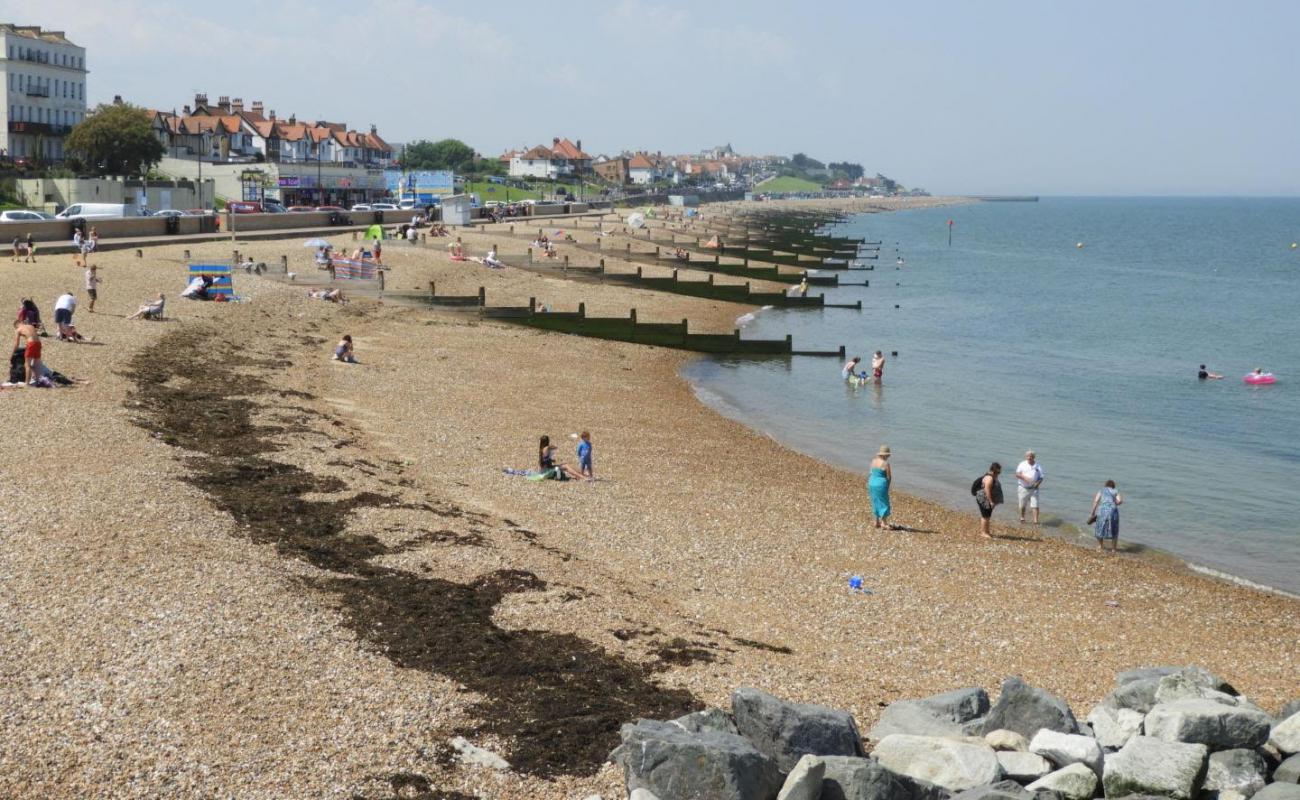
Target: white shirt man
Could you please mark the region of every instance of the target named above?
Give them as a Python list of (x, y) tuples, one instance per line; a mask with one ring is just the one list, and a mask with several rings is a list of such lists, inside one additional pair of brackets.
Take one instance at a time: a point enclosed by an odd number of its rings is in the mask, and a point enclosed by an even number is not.
[(1044, 478), (1044, 472), (1033, 451), (1027, 451), (1024, 460), (1017, 466), (1016, 475), (1018, 486), (1018, 501), (1021, 523), (1025, 523), (1025, 512), (1027, 507), (1032, 509), (1032, 517), (1034, 525), (1039, 523), (1039, 488)]

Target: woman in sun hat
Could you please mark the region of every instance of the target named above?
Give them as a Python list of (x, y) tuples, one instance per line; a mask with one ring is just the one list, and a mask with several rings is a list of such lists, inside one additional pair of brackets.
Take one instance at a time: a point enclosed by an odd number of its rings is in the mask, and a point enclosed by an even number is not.
[(878, 530), (885, 527), (894, 528), (888, 521), (891, 511), (889, 495), (889, 490), (892, 479), (892, 469), (889, 461), (891, 454), (890, 448), (886, 445), (882, 445), (872, 461), (870, 475), (867, 484), (872, 506), (875, 526)]

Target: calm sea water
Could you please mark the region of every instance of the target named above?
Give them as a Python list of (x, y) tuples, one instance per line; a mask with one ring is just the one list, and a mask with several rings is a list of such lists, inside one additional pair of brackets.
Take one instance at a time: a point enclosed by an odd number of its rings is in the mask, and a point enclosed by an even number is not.
[[(850, 389), (839, 377), (840, 361), (806, 358), (781, 361), (701, 360), (684, 371), (702, 399), (728, 415), (822, 460), (863, 472), (881, 442), (894, 450), (895, 488), (974, 511), (968, 485), (995, 459), (1009, 476), (1027, 448), (1036, 450), (1047, 474), (1042, 493), (1044, 523), (1074, 538), (1088, 515), (1092, 496), (1106, 479), (1116, 480), (1123, 495), (1121, 539), (1168, 551), (1191, 563), (1291, 592), (1300, 592), (1300, 248), (1300, 199), (1059, 198), (1033, 203), (997, 203), (859, 216), (832, 231), (884, 242), (874, 271), (853, 274), (869, 278), (871, 287), (832, 290), (834, 299), (863, 300), (864, 310), (765, 311), (746, 327), (746, 337), (794, 336), (797, 347), (828, 349), (842, 343), (869, 362), (872, 350), (892, 351), (882, 388)], [(1244, 385), (1240, 378), (1257, 365), (1278, 374), (1277, 385)], [(1014, 478), (1004, 481), (1009, 503), (997, 516), (1014, 522)], [(1227, 377), (1220, 381), (1196, 381), (1200, 362)], [(947, 246), (947, 219), (955, 221), (952, 247)]]

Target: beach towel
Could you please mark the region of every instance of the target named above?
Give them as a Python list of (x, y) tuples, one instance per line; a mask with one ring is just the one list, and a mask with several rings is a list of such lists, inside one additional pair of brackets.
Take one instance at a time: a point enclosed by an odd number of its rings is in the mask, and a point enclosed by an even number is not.
[(205, 265), (193, 264), (188, 266), (188, 275), (187, 284), (196, 278), (211, 277), (212, 283), (207, 292), (210, 299), (219, 296), (224, 296), (225, 300), (234, 300), (233, 289), (233, 280), (230, 265)]
[(525, 470), (509, 468), (503, 468), (503, 473), (507, 475), (522, 477), (531, 481), (538, 481), (545, 480), (551, 477), (551, 473), (555, 470), (549, 470), (541, 472), (530, 469)]

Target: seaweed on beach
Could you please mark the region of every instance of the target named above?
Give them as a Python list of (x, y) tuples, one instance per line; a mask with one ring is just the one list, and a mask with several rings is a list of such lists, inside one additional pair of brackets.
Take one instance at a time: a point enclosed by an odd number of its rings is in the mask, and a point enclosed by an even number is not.
[[(670, 718), (702, 706), (687, 690), (662, 688), (651, 680), (661, 665), (627, 661), (576, 635), (500, 628), (494, 620), (494, 610), (508, 594), (545, 590), (547, 584), (531, 572), (504, 568), (465, 584), (379, 565), (375, 559), (410, 547), (387, 545), (376, 536), (347, 532), (349, 513), (362, 508), (410, 508), (441, 517), (488, 521), (486, 515), (447, 504), (405, 503), (397, 496), (354, 491), (339, 477), (322, 476), (269, 457), (281, 447), (269, 437), (282, 433), (322, 435), (305, 421), (282, 429), (255, 423), (260, 397), (274, 397), (278, 392), (250, 369), (280, 370), (285, 364), (252, 360), (210, 327), (197, 326), (173, 332), (135, 357), (128, 374), (137, 387), (128, 402), (137, 411), (136, 424), (184, 451), (188, 482), (204, 491), (251, 541), (274, 546), (282, 557), (303, 560), (329, 573), (303, 582), (335, 599), (348, 628), (398, 666), (444, 676), (483, 698), (467, 710), (477, 722), (455, 732), (468, 737), (489, 734), (511, 743), (506, 756), (516, 771), (544, 777), (595, 773), (617, 742), (619, 725), (637, 717)], [(664, 656), (678, 664), (700, 659), (699, 647), (667, 649)], [(448, 796), (417, 782), (392, 785), (395, 793), (415, 790), (418, 796)], [(511, 525), (507, 530), (544, 549), (532, 533)]]

